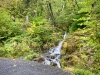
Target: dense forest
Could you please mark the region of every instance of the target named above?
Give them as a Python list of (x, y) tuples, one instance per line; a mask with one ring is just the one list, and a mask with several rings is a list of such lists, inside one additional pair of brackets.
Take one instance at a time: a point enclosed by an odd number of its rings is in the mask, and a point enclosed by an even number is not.
[(57, 46), (58, 44), (62, 39), (62, 35), (66, 32), (67, 32), (67, 36), (62, 46), (61, 55), (61, 63), (62, 69), (71, 71), (76, 75), (100, 75), (100, 0), (0, 0), (0, 57), (9, 58), (15, 59), (23, 56), (28, 60), (32, 60), (36, 58), (40, 57), (40, 54), (46, 51), (51, 47)]

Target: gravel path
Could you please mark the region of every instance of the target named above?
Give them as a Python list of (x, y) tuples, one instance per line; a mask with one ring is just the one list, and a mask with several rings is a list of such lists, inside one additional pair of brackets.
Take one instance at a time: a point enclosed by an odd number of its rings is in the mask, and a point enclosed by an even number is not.
[(41, 64), (31, 61), (17, 60), (8, 59), (0, 58), (0, 75), (74, 75), (69, 72), (65, 72), (58, 68), (56, 68), (54, 67)]

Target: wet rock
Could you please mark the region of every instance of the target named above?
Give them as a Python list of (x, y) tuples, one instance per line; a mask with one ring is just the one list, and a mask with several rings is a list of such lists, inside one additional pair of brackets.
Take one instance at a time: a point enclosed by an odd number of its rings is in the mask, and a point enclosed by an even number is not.
[(44, 58), (41, 57), (33, 59), (33, 61), (38, 61), (36, 62), (42, 63), (44, 60)]
[(48, 50), (49, 48), (48, 44), (44, 44), (43, 47), (44, 50)]

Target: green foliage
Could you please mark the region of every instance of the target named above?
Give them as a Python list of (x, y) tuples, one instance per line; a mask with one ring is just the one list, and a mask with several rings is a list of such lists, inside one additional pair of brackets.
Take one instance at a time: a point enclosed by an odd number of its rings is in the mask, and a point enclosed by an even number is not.
[[(0, 57), (7, 57), (14, 58), (24, 56), (26, 56), (25, 60), (26, 59), (30, 59), (31, 60), (34, 58), (39, 56), (39, 52), (45, 48), (48, 49), (52, 46), (54, 46), (58, 44), (58, 43), (61, 39), (61, 34), (62, 30), (67, 31), (70, 33), (75, 33), (73, 32), (79, 29), (81, 30), (79, 31), (78, 31), (80, 36), (85, 35), (79, 39), (84, 42), (78, 44), (78, 51), (79, 55), (73, 56), (73, 59), (76, 60), (75, 57), (78, 58), (80, 57), (80, 65), (79, 63), (77, 67), (81, 67), (85, 68), (89, 66), (89, 69), (90, 70), (94, 72), (99, 74), (100, 59), (100, 34), (100, 1), (98, 0), (47, 0), (49, 1), (45, 0), (0, 0), (0, 45)], [(77, 69), (79, 70), (75, 70), (75, 74), (78, 75), (91, 75), (93, 74), (89, 71), (85, 70)], [(86, 61), (87, 61), (91, 53), (93, 54), (92, 56), (93, 58), (92, 59), (94, 60), (92, 65), (87, 64), (88, 66), (86, 66)], [(66, 63), (66, 59), (63, 59), (62, 62), (62, 67), (68, 66), (68, 63)], [(30, 16), (29, 17), (29, 23), (27, 24), (25, 23), (26, 15)], [(55, 26), (50, 24), (52, 24), (52, 22), (55, 22), (56, 24)], [(83, 34), (82, 34), (80, 31), (85, 32), (87, 33)], [(91, 50), (90, 53), (86, 53), (90, 50)], [(82, 31), (83, 27), (84, 29), (84, 31)], [(90, 69), (91, 67), (92, 69), (92, 70)], [(86, 29), (88, 28), (89, 30)], [(69, 40), (72, 41), (74, 40)], [(77, 49), (76, 52), (77, 54)]]
[(87, 20), (87, 15), (86, 17), (87, 13), (83, 14), (85, 13), (79, 13), (76, 15), (74, 15), (73, 19), (73, 23), (71, 25), (70, 29), (70, 33), (71, 33), (78, 29), (78, 28), (82, 29), (87, 26), (83, 23)]
[(8, 39), (6, 38), (14, 36), (17, 35), (19, 35), (21, 32), (21, 30), (18, 25), (15, 24), (10, 17), (10, 15), (6, 12), (0, 12), (0, 40), (4, 39)]
[[(22, 56), (34, 55), (33, 56), (37, 57), (36, 54), (34, 56), (35, 51), (37, 51), (36, 47), (37, 48), (39, 49), (39, 46), (37, 45), (36, 44), (33, 40), (28, 37), (22, 36), (18, 36), (11, 38), (6, 41), (3, 48), (2, 46), (0, 50), (1, 54), (0, 52), (0, 57), (5, 57), (14, 58)], [(27, 41), (27, 39), (28, 39), (28, 40)], [(38, 54), (37, 53), (37, 55), (38, 55)]]
[(93, 73), (87, 70), (79, 69), (75, 69), (74, 72), (75, 75), (95, 75)]
[[(14, 29), (14, 30), (10, 32), (14, 33), (12, 35), (10, 34), (8, 35), (6, 41), (3, 41), (3, 44), (1, 43), (0, 52), (1, 52), (0, 57), (6, 57), (15, 58), (23, 56), (26, 56), (25, 60), (26, 59), (31, 59), (39, 56), (39, 53), (37, 53), (42, 51), (40, 51), (44, 44), (49, 43), (47, 44), (52, 44), (50, 43), (54, 44), (56, 42), (54, 42), (55, 40), (58, 41), (57, 39), (58, 37), (57, 35), (53, 35), (51, 34), (55, 33), (56, 30), (55, 27), (52, 26), (48, 23), (49, 22), (41, 17), (36, 17), (38, 18), (35, 18), (33, 22), (29, 24), (28, 25), (25, 30), (21, 31), (24, 33), (19, 35), (18, 36), (18, 32), (16, 31), (20, 31), (19, 28), (18, 30), (16, 25), (15, 28), (15, 29), (12, 27), (10, 27)], [(11, 26), (12, 23), (13, 25), (13, 23), (11, 19), (11, 24), (9, 25), (9, 23), (7, 23), (8, 26)], [(48, 45), (49, 48), (51, 45)], [(17, 23), (16, 23), (17, 25), (19, 24)], [(19, 27), (21, 28), (20, 25)], [(16, 32), (14, 32), (15, 30)], [(17, 34), (15, 33), (17, 32)]]
[(54, 33), (56, 30), (53, 26), (49, 24), (47, 20), (38, 18), (34, 20), (31, 24), (32, 32), (33, 30), (32, 37), (38, 38), (38, 41), (43, 41), (45, 43), (49, 41), (53, 40), (51, 36), (53, 32)]
[(39, 54), (38, 53), (34, 53), (30, 55), (29, 55), (24, 58), (24, 60), (33, 60), (35, 58), (39, 57)]

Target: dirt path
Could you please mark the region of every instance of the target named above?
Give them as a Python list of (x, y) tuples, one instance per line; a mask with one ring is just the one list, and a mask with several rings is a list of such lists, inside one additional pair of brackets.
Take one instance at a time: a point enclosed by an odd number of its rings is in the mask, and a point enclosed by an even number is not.
[(0, 75), (73, 75), (69, 72), (65, 72), (58, 68), (57, 68), (50, 66), (39, 64), (35, 62), (31, 61), (16, 60), (8, 59), (0, 58)]

